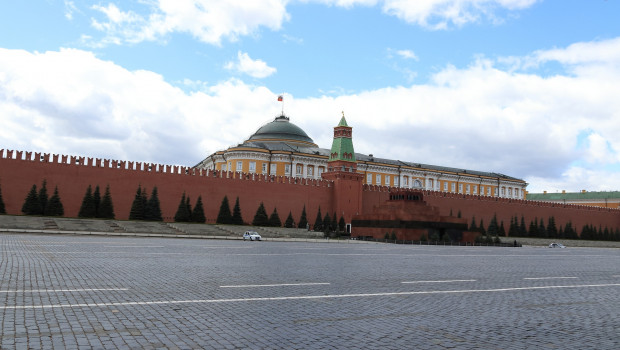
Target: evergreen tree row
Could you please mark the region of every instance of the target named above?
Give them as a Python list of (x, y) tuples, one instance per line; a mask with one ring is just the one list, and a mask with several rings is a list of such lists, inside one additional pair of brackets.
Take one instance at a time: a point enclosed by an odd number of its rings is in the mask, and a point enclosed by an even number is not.
[(129, 216), (129, 220), (161, 221), (163, 221), (162, 214), (160, 207), (160, 202), (158, 196), (158, 191), (157, 187), (153, 187), (150, 197), (147, 197), (147, 193), (146, 188), (143, 188), (139, 185), (133, 200)]
[[(26, 215), (60, 216), (64, 215), (64, 208), (61, 201), (57, 185), (52, 196), (48, 198), (46, 180), (43, 180), (40, 190), (37, 192), (37, 186), (33, 185), (27, 195), (22, 207), (22, 212)], [(4, 211), (4, 205), (0, 197), (1, 207), (2, 211)]]
[(186, 195), (184, 191), (176, 213), (174, 219), (175, 222), (187, 222), (204, 223), (206, 220), (201, 196), (199, 196), (193, 209), (192, 208), (190, 202), (190, 197)]
[(101, 197), (99, 185), (96, 186), (94, 192), (92, 190), (92, 186), (89, 185), (83, 198), (81, 206), (78, 215), (81, 218), (95, 218), (114, 219), (115, 217), (110, 191), (109, 185), (106, 186), (106, 189), (103, 197)]
[(616, 241), (620, 241), (620, 227), (615, 230), (601, 227), (597, 228), (592, 225), (585, 225), (582, 229), (580, 236), (570, 221), (563, 226), (557, 227), (554, 217), (548, 217), (546, 226), (543, 219), (534, 218), (527, 227), (523, 215), (520, 219), (516, 216), (511, 218), (510, 224), (507, 235), (504, 228), (503, 221), (498, 225), (496, 216), (495, 214), (486, 230), (482, 218), (478, 226), (474, 216), (468, 231), (476, 232), (480, 232), (482, 237), (494, 237), (498, 236), (546, 238), (569, 239), (599, 240)]

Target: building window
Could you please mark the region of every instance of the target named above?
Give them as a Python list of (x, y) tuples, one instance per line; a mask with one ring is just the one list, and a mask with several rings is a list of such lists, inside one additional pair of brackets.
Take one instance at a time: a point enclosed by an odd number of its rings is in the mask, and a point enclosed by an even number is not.
[(377, 185), (381, 185), (381, 176), (380, 174), (376, 174), (376, 178), (375, 180)]
[(466, 193), (469, 194), (470, 194), (470, 186), (468, 183), (466, 186)]
[(390, 177), (391, 176), (387, 175), (385, 177), (385, 185), (388, 186), (390, 185)]
[(404, 187), (408, 187), (408, 178), (409, 177), (405, 176), (403, 178), (403, 185)]
[(223, 171), (227, 171), (227, 166), (226, 164), (222, 164), (221, 166), (221, 170)]
[(368, 184), (372, 184), (372, 174), (368, 173), (370, 174), (367, 174), (367, 176), (366, 183)]
[(394, 186), (396, 187), (400, 186), (400, 179), (398, 177), (394, 177)]
[(255, 173), (256, 171), (256, 162), (250, 162), (249, 165), (249, 172), (251, 173)]
[(262, 174), (267, 174), (267, 163), (263, 163), (262, 166)]
[(459, 184), (458, 189), (459, 187), (459, 193), (462, 193), (463, 191), (463, 184)]
[(434, 180), (432, 179), (428, 179), (428, 185), (431, 190), (435, 189), (434, 188)]
[(517, 188), (515, 188), (515, 196), (516, 198), (520, 198), (519, 191), (519, 189)]
[(456, 191), (456, 185), (457, 184), (453, 183), (451, 185), (451, 191), (454, 192)]
[(491, 196), (492, 188), (493, 187), (487, 187), (487, 196)]
[(289, 164), (285, 164), (285, 175), (286, 175), (290, 176), (291, 172), (291, 165)]
[(321, 177), (323, 172), (324, 172), (324, 168), (322, 167), (318, 167), (318, 174), (317, 174), (319, 178)]
[(299, 176), (303, 175), (303, 165), (299, 164), (297, 164), (296, 167), (296, 174), (294, 175), (301, 175)]
[(310, 166), (308, 166), (307, 169), (307, 175), (311, 177), (314, 175), (314, 167)]
[(422, 186), (422, 182), (420, 180), (416, 179), (413, 183), (413, 187), (416, 188), (421, 188)]
[(236, 166), (236, 170), (237, 172), (241, 172), (242, 170), (242, 161), (237, 161)]
[(270, 174), (272, 175), (276, 175), (277, 169), (277, 164), (271, 164), (270, 167)]
[(448, 190), (448, 184), (445, 180), (443, 183), (444, 187), (443, 185), (443, 190), (447, 192)]

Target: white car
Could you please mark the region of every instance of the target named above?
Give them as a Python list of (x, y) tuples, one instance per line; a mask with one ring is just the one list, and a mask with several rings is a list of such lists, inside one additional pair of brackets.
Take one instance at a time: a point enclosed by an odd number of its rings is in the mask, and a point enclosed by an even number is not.
[(262, 239), (262, 238), (257, 232), (253, 231), (246, 231), (243, 236), (244, 241), (250, 239), (248, 240), (255, 241), (261, 241)]
[(563, 244), (559, 243), (551, 243), (549, 246), (549, 248), (566, 248)]

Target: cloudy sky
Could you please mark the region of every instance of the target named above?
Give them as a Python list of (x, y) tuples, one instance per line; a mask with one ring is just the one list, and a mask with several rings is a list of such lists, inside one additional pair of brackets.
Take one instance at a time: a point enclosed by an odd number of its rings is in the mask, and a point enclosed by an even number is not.
[[(241, 142), (282, 110), (321, 147), (330, 148), (333, 130), (343, 111), (353, 132), (356, 152), (408, 161), (502, 173), (527, 180), (530, 192), (620, 189), (620, 0), (139, 0), (133, 1), (35, 0), (31, 1), (2, 1), (0, 14), (0, 148), (193, 166), (211, 153)], [(279, 94), (284, 94), (284, 106), (276, 101)]]

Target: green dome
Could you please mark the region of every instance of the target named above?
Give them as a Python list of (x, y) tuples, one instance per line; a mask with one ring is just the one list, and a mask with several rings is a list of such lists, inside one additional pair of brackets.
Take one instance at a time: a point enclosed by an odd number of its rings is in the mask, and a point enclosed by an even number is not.
[(274, 121), (264, 125), (255, 132), (247, 141), (274, 142), (284, 142), (317, 147), (313, 140), (300, 128), (294, 124), (290, 122), (288, 117), (281, 115), (276, 117)]

